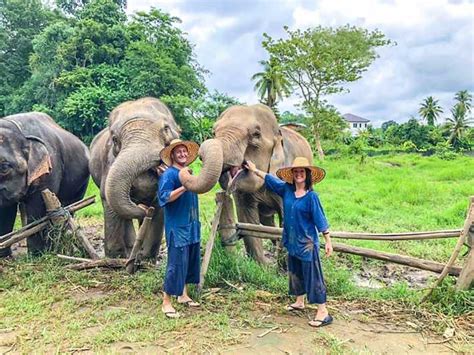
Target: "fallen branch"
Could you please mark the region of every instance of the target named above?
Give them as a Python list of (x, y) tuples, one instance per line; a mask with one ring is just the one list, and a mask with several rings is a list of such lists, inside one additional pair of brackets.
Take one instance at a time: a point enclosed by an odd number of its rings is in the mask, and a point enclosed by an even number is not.
[(106, 258), (108, 259), (103, 259), (95, 260), (84, 262), (77, 264), (71, 264), (66, 266), (67, 269), (80, 271), (81, 270), (85, 270), (97, 268), (114, 268), (112, 269), (120, 268), (124, 268), (128, 259), (110, 259)]
[(258, 335), (257, 336), (258, 338), (262, 338), (273, 331), (279, 328), (279, 326), (275, 326)]
[(57, 256), (58, 258), (70, 261), (85, 262), (89, 262), (94, 260), (91, 259), (77, 257), (75, 257), (59, 254), (57, 254)]

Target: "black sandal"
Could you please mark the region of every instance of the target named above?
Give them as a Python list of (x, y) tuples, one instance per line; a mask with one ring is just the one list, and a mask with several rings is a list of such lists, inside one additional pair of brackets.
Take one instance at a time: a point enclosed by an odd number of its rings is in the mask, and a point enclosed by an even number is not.
[(308, 322), (309, 325), (316, 328), (321, 327), (328, 325), (329, 325), (333, 322), (333, 318), (331, 315), (327, 315), (323, 320), (320, 320), (314, 319)]

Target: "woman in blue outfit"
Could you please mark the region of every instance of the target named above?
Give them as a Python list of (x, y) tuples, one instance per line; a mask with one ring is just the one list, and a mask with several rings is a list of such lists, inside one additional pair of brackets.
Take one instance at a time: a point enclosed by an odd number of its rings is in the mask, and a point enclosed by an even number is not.
[(199, 148), (198, 144), (190, 141), (183, 141), (176, 139), (161, 151), (160, 156), (162, 160), (168, 167), (160, 177), (158, 189), (158, 202), (160, 207), (164, 208), (165, 233), (168, 252), (168, 259), (163, 290), (162, 312), (169, 318), (175, 318), (179, 317), (171, 302), (171, 296), (178, 296), (178, 303), (193, 307), (198, 307), (199, 303), (192, 301), (187, 292), (186, 284), (199, 284), (200, 260), (200, 226), (197, 194), (187, 190), (182, 185), (179, 178), (180, 169), (188, 169), (189, 164), (197, 158)]
[(333, 319), (329, 314), (326, 305), (326, 286), (324, 281), (319, 253), (319, 233), (322, 233), (325, 239), (325, 248), (326, 256), (330, 256), (332, 252), (332, 247), (328, 223), (318, 196), (312, 189), (312, 185), (322, 180), (326, 174), (323, 169), (310, 165), (307, 159), (303, 157), (297, 157), (291, 167), (279, 169), (277, 173), (278, 178), (257, 169), (254, 163), (250, 161), (246, 161), (246, 168), (251, 172), (264, 179), (266, 187), (283, 198), (283, 218), (284, 222), (282, 244), (288, 251), (289, 294), (297, 297), (295, 302), (287, 306), (287, 311), (304, 310), (304, 295), (306, 295), (309, 304), (318, 304), (318, 308), (314, 318), (308, 324), (314, 327), (321, 327), (332, 323)]

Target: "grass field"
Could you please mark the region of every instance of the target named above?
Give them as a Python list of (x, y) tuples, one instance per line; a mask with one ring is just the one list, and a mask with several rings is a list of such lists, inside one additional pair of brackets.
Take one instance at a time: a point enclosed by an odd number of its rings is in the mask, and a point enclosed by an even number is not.
[[(3, 261), (0, 282), (0, 330), (11, 328), (16, 337), (15, 351), (29, 352), (39, 349), (43, 352), (53, 352), (84, 347), (94, 350), (105, 350), (108, 345), (120, 342), (160, 342), (165, 346), (164, 338), (192, 331), (199, 335), (183, 349), (202, 351), (214, 346), (226, 347), (239, 342), (242, 328), (272, 326), (253, 316), (256, 301), (280, 305), (287, 302), (287, 278), (275, 265), (263, 267), (246, 258), (240, 244), (235, 254), (228, 254), (217, 244), (209, 269), (206, 288), (219, 287), (227, 290), (218, 297), (207, 293), (205, 311), (174, 321), (166, 321), (158, 309), (164, 266), (163, 261), (156, 271), (143, 271), (131, 277), (121, 271), (100, 271), (78, 272), (64, 270), (62, 262), (51, 256), (31, 260), (27, 256), (15, 261)], [(370, 158), (361, 166), (356, 158), (328, 159), (320, 164), (327, 170), (327, 178), (316, 187), (326, 211), (332, 230), (353, 231), (389, 232), (461, 228), (465, 217), (469, 196), (474, 194), (474, 159), (465, 157), (450, 161), (411, 155), (399, 155)], [(363, 260), (357, 256), (335, 255), (330, 259), (324, 259), (323, 264), (331, 304), (337, 304), (344, 301), (383, 302), (396, 302), (414, 314), (429, 313), (438, 320), (429, 326), (434, 330), (442, 333), (445, 326), (467, 316), (472, 318), (474, 307), (474, 291), (454, 293), (452, 285), (455, 280), (448, 277), (441, 288), (435, 292), (431, 301), (422, 305), (417, 304), (422, 293), (402, 282), (378, 289), (358, 288), (352, 276), (362, 268), (382, 266), (380, 262)], [(352, 243), (361, 246), (443, 261), (448, 259), (456, 240), (413, 241), (413, 242), (382, 242), (361, 241)], [(200, 196), (201, 219), (203, 227), (203, 240), (207, 239), (215, 206), (213, 192)], [(101, 204), (99, 201), (78, 213), (79, 224), (102, 224)], [(99, 196), (97, 188), (91, 183), (87, 194)], [(240, 292), (233, 287), (244, 287)]]

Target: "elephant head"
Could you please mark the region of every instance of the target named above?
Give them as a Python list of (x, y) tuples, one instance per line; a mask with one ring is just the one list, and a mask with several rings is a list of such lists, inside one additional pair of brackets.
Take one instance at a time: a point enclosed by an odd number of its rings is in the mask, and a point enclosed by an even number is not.
[[(264, 105), (258, 104), (250, 106), (232, 106), (222, 113), (214, 126), (214, 130), (213, 149), (222, 149), (223, 163), (220, 170), (210, 172), (203, 167), (200, 176), (188, 176), (182, 181), (184, 186), (189, 190), (203, 192), (207, 191), (219, 180), (220, 184), (225, 188), (230, 177), (234, 177), (241, 168), (245, 160), (252, 160), (260, 170), (273, 173), (284, 164), (283, 139), (276, 118), (270, 108)], [(239, 191), (248, 192), (254, 192), (261, 188), (264, 182), (259, 178), (247, 171), (242, 171), (234, 185)], [(209, 148), (203, 143), (201, 150), (204, 154), (208, 153)]]
[[(171, 112), (160, 100), (153, 98), (144, 98), (134, 101), (126, 102), (120, 105), (111, 112), (109, 119), (109, 127), (111, 150), (115, 158), (107, 176), (105, 184), (105, 193), (107, 201), (113, 210), (121, 216), (128, 219), (133, 218), (140, 218), (144, 216), (144, 211), (137, 206), (131, 199), (130, 195), (132, 188), (135, 193), (154, 197), (156, 193), (157, 175), (154, 167), (160, 164), (160, 151), (174, 139), (179, 138), (180, 129), (176, 123)], [(215, 154), (212, 142), (204, 145), (206, 151), (202, 152), (203, 166), (206, 171), (213, 171), (220, 168), (222, 164), (222, 158)]]
[(14, 120), (8, 116), (0, 120), (0, 207), (8, 206), (16, 204), (27, 194), (28, 190), (41, 183), (41, 178), (48, 175), (52, 168), (50, 155), (44, 143), (41, 139), (26, 132), (21, 125), (21, 120)]

